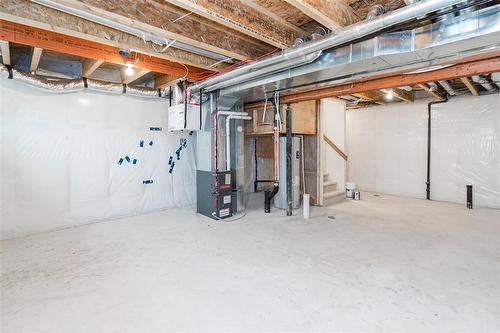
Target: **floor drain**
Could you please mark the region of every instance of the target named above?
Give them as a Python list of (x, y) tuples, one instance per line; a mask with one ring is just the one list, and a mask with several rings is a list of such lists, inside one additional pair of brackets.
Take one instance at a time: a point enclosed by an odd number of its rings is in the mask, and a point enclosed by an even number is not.
[(328, 219), (333, 219), (331, 220), (335, 219), (335, 216), (328, 216)]

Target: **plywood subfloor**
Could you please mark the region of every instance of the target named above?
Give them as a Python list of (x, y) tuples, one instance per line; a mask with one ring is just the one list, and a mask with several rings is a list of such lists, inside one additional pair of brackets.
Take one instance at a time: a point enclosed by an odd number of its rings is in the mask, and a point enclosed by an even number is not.
[[(500, 211), (483, 209), (468, 210), (459, 205), (385, 196), (378, 197), (362, 192), (362, 201), (350, 201), (328, 208), (313, 208), (313, 219), (304, 222), (298, 215), (287, 220), (282, 211), (275, 211), (265, 218), (260, 209), (250, 211), (246, 217), (234, 222), (222, 223), (195, 216), (191, 209), (178, 209), (35, 235), (2, 242), (1, 332), (53, 332), (86, 331), (92, 332), (195, 331), (391, 331), (497, 331), (500, 326), (500, 242)], [(261, 204), (261, 198), (252, 205)]]

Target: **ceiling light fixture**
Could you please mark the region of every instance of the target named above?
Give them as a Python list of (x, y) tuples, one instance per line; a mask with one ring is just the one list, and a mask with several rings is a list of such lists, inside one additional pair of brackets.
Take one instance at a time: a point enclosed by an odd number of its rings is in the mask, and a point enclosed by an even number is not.
[(125, 74), (128, 76), (132, 76), (134, 73), (133, 64), (129, 62), (125, 64), (126, 66)]
[(392, 89), (388, 89), (386, 90), (386, 94), (385, 96), (388, 101), (392, 101), (394, 97), (394, 93)]

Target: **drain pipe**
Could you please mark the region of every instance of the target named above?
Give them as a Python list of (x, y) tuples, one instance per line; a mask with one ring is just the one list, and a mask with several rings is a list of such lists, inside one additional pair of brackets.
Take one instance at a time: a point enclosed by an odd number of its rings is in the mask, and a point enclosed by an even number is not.
[(449, 99), (448, 94), (444, 94), (444, 99), (442, 100), (429, 102), (428, 105), (428, 111), (427, 134), (427, 170), (426, 193), (426, 198), (427, 200), (431, 200), (430, 195), (430, 178), (431, 156), (431, 128), (432, 122), (431, 118), (432, 114), (432, 106), (436, 104), (438, 104), (447, 103)]
[(281, 126), (279, 112), (280, 112), (279, 107), (280, 105), (278, 96), (275, 101), (273, 98), (274, 110), (274, 122), (273, 127), (274, 149), (274, 154), (273, 158), (274, 166), (274, 182), (272, 191), (265, 191), (265, 198), (264, 207), (265, 213), (271, 213), (271, 201), (276, 194), (277, 194), (279, 190), (280, 168), (280, 160), (279, 162), (280, 154), (280, 143), (279, 139)]

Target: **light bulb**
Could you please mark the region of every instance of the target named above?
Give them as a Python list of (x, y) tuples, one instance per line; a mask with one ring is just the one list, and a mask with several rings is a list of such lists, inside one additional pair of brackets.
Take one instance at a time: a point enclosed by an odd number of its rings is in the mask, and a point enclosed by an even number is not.
[(394, 94), (393, 95), (393, 91), (392, 89), (388, 89), (387, 91), (386, 89), (386, 99), (390, 101), (393, 100)]
[(134, 74), (133, 65), (129, 63), (127, 63), (126, 66), (125, 74), (129, 76), (132, 76)]

